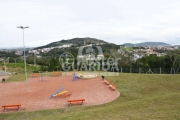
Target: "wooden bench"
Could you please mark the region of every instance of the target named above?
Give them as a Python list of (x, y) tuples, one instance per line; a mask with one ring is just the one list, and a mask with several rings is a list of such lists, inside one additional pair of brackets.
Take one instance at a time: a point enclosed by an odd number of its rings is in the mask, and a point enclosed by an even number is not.
[(70, 106), (73, 104), (81, 104), (82, 105), (84, 103), (85, 99), (78, 99), (74, 100), (68, 100), (69, 107)]
[(51, 76), (60, 76), (61, 74), (61, 72), (53, 72), (52, 71)]
[(116, 85), (112, 84), (108, 86), (113, 90), (116, 90)]
[(19, 112), (21, 105), (19, 104), (16, 104), (12, 105), (5, 105), (1, 107), (4, 109), (4, 113), (5, 112), (9, 109), (17, 109)]
[(105, 84), (109, 85), (110, 84), (110, 80), (104, 80)]
[(32, 73), (31, 72), (30, 77), (39, 77), (41, 75), (38, 73)]

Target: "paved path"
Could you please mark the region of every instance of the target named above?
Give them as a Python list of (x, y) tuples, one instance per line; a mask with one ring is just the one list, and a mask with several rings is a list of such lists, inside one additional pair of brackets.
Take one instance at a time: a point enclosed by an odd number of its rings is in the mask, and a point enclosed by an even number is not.
[[(67, 103), (68, 100), (79, 99), (85, 99), (83, 106), (89, 106), (103, 104), (110, 102), (114, 100), (120, 96), (120, 92), (117, 90), (113, 91), (109, 86), (105, 84), (101, 77), (96, 77), (98, 78), (84, 80), (80, 79), (76, 80), (77, 81), (72, 81), (72, 76), (62, 76), (58, 77), (49, 77), (45, 80), (43, 81), (39, 81), (39, 78), (29, 78), (28, 81), (28, 91), (26, 91), (26, 82), (11, 82), (1, 83), (0, 81), (0, 106), (8, 104), (21, 104), (23, 109), (27, 111), (32, 111), (49, 109), (70, 108)], [(66, 97), (60, 95), (52, 98), (53, 99), (49, 99), (50, 95), (51, 95), (61, 87), (65, 88), (63, 90), (63, 91), (67, 91), (72, 94), (71, 95)], [(0, 110), (0, 115), (3, 111), (1, 108)]]
[(7, 71), (5, 75), (5, 72), (0, 70), (0, 76), (4, 76), (9, 74)]

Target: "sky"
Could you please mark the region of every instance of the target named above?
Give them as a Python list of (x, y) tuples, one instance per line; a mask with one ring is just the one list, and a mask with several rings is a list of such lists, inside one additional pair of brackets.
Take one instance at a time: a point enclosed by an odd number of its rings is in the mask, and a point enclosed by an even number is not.
[(113, 43), (120, 45), (126, 43), (154, 42), (163, 42), (174, 45), (180, 45), (180, 0), (0, 0), (0, 48), (23, 47), (23, 30), (16, 27), (19, 26), (29, 26), (29, 28), (24, 30), (24, 42), (26, 47), (35, 47), (45, 45), (49, 43), (65, 39), (88, 37), (100, 39), (108, 42)]

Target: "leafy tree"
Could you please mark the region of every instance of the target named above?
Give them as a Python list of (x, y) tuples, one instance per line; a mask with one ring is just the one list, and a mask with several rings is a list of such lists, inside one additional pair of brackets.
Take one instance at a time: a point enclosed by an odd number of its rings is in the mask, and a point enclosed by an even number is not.
[(57, 57), (51, 57), (49, 61), (48, 68), (49, 71), (57, 71), (62, 69), (60, 63), (59, 62), (59, 58)]
[(163, 57), (159, 57), (155, 54), (152, 54), (148, 56), (144, 56), (143, 58), (139, 59), (136, 61), (136, 65), (140, 66), (138, 67), (152, 68), (157, 68), (164, 67), (166, 63), (165, 63), (164, 59), (166, 58), (162, 56)]
[(167, 52), (167, 55), (169, 59), (171, 62), (172, 67), (174, 75), (176, 73), (178, 73), (180, 66), (180, 50), (178, 49), (174, 50), (172, 50)]

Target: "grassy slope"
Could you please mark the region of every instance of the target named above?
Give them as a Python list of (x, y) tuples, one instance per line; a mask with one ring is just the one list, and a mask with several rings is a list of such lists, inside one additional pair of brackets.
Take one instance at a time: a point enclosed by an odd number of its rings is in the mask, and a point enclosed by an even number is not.
[[(16, 72), (22, 74), (24, 74), (24, 63), (6, 63), (6, 71), (11, 73)], [(26, 66), (28, 74), (29, 73), (30, 73), (34, 71), (40, 71), (40, 66), (37, 65), (35, 66), (28, 64)], [(0, 70), (4, 71), (4, 64), (0, 63)]]
[[(6, 82), (15, 82), (13, 81), (17, 82), (20, 82), (25, 81), (26, 77), (25, 78), (25, 74), (20, 74), (16, 75), (12, 75), (7, 78)], [(28, 74), (28, 76), (29, 76), (29, 75)]]
[(123, 120), (137, 120), (142, 119), (146, 120), (159, 119), (163, 120), (167, 119), (172, 120), (180, 120), (180, 86), (179, 88), (180, 82), (180, 75), (162, 75), (130, 74), (120, 74), (120, 77), (109, 77), (113, 83), (117, 85), (118, 89), (121, 93), (121, 96), (114, 101), (103, 105), (84, 107), (79, 106), (75, 107), (69, 107), (61, 109), (30, 112), (14, 112), (0, 114), (0, 120), (12, 120), (17, 119), (21, 120), (25, 119), (26, 120), (30, 119), (41, 120), (51, 120), (49, 119), (56, 120), (85, 120), (83, 119), (89, 120), (93, 119), (94, 120)]

